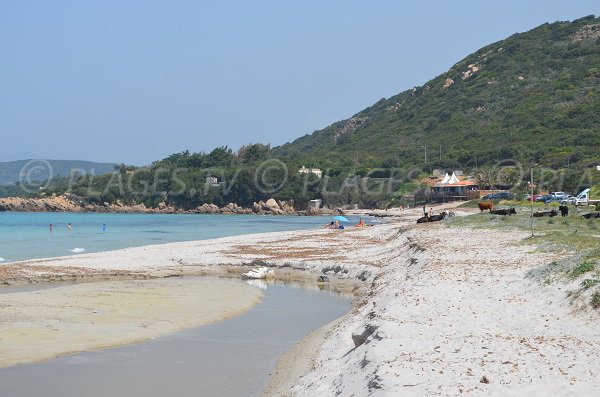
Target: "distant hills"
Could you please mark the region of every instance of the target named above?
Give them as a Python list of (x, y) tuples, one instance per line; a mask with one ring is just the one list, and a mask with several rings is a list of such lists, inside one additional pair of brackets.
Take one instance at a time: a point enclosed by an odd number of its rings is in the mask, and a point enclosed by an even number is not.
[(600, 18), (590, 16), (571, 22), (546, 23), (528, 32), (516, 34), (481, 49), (461, 60), (445, 72), (420, 86), (381, 100), (351, 117), (274, 149), (275, 155), (312, 166), (330, 167), (356, 165), (370, 167), (411, 167), (457, 169), (471, 168), (507, 159), (513, 159), (526, 164), (537, 164), (555, 169), (585, 167), (600, 164), (600, 45)]
[(64, 176), (69, 176), (71, 172), (86, 173), (93, 173), (96, 175), (108, 173), (113, 171), (115, 165), (110, 163), (98, 163), (86, 161), (66, 160), (18, 160), (20, 161), (0, 162), (0, 185), (6, 185), (15, 183), (21, 180), (38, 181), (43, 181), (49, 179), (49, 177)]

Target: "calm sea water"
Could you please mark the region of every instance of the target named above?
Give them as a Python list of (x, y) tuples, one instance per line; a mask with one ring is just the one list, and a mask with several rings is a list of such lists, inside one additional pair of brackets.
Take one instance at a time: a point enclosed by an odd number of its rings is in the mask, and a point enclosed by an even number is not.
[[(220, 215), (206, 215), (127, 214), (65, 213), (21, 213), (1, 212), (0, 217), (0, 263), (39, 258), (46, 258), (70, 255), (85, 252), (97, 252), (144, 245), (196, 240), (255, 233), (319, 228), (331, 219), (327, 217)], [(54, 231), (49, 231), (49, 224), (54, 224)], [(73, 225), (71, 230), (66, 229), (69, 222)], [(353, 223), (357, 219), (349, 218)]]

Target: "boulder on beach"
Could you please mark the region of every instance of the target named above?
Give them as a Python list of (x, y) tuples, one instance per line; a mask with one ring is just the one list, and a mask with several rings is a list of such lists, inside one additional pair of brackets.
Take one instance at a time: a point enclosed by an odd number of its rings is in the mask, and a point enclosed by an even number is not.
[(223, 214), (245, 214), (249, 212), (235, 203), (229, 203), (224, 207), (219, 210)]
[(268, 208), (272, 210), (279, 210), (280, 208), (280, 207), (276, 200), (272, 198), (271, 198), (267, 200), (264, 205)]
[(214, 204), (210, 203), (206, 203), (199, 206), (196, 208), (196, 212), (202, 214), (213, 214), (220, 213), (220, 211), (219, 207)]

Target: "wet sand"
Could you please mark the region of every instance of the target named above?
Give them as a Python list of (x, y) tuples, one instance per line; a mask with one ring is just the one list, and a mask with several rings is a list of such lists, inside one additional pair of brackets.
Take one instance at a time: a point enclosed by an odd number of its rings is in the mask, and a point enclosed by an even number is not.
[[(206, 396), (255, 397), (259, 396), (275, 366), (277, 359), (307, 333), (348, 312), (351, 307), (351, 300), (334, 293), (303, 288), (297, 283), (268, 283), (259, 304), (241, 315), (207, 325), (192, 328), (144, 342), (108, 349), (65, 356), (43, 362), (0, 369), (0, 395), (15, 397), (37, 396), (56, 397), (128, 397), (132, 396), (159, 397), (167, 396), (188, 397)], [(240, 280), (231, 282), (243, 284)]]
[(34, 362), (82, 351), (90, 351), (152, 339), (184, 329), (219, 321), (242, 313), (250, 309), (261, 300), (262, 293), (258, 288), (222, 280), (171, 279), (116, 281), (85, 283), (40, 290), (0, 294), (0, 367)]

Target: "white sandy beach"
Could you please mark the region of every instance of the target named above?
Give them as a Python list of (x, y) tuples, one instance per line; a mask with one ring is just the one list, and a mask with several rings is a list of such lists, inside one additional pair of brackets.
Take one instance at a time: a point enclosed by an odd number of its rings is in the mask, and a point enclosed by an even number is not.
[[(599, 318), (597, 312), (576, 310), (567, 297), (568, 285), (541, 285), (525, 277), (527, 270), (549, 263), (558, 255), (539, 252), (523, 243), (526, 233), (451, 228), (438, 224), (414, 225), (420, 210), (408, 210), (388, 224), (358, 229), (273, 233), (134, 248), (106, 253), (88, 254), (52, 260), (39, 260), (3, 266), (9, 280), (44, 278), (53, 273), (144, 275), (203, 274), (237, 274), (252, 260), (263, 260), (274, 267), (277, 275), (301, 274), (313, 280), (325, 271), (333, 280), (356, 282), (356, 304), (352, 312), (308, 337), (282, 358), (265, 392), (269, 396), (326, 396), (517, 395), (556, 395), (591, 396), (600, 394), (599, 371), (600, 343)], [(356, 347), (351, 336), (363, 333), (367, 328), (366, 343)]]

